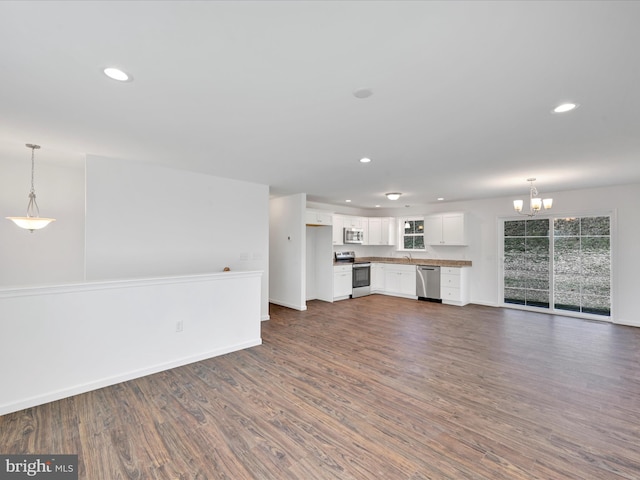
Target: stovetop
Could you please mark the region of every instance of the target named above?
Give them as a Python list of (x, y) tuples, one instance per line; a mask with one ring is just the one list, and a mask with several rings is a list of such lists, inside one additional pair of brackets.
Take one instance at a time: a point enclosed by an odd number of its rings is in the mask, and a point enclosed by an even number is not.
[(335, 261), (339, 263), (354, 263), (355, 261), (355, 256), (356, 258), (355, 252), (351, 251), (346, 251), (342, 252), (335, 252)]

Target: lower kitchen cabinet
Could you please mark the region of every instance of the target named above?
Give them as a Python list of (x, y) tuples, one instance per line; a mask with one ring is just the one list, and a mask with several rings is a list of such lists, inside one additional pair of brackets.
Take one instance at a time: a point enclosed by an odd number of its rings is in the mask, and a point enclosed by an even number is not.
[(441, 267), (441, 291), (442, 303), (451, 305), (462, 306), (467, 305), (469, 302), (468, 269), (463, 267), (458, 268), (454, 267)]
[(385, 266), (384, 279), (384, 293), (391, 295), (408, 297), (413, 298), (417, 298), (416, 293), (416, 265), (406, 265), (388, 264)]
[[(375, 293), (416, 299), (416, 266), (390, 263), (371, 263), (371, 293)], [(466, 305), (470, 302), (469, 285), (469, 269), (464, 267), (441, 267), (441, 296), (443, 304), (462, 306)], [(352, 265), (335, 265), (334, 269), (333, 300), (341, 300), (349, 298), (352, 293)]]
[(381, 263), (372, 263), (371, 268), (371, 282), (370, 287), (371, 289), (371, 293), (384, 293), (385, 287), (385, 269), (386, 265)]
[(340, 300), (348, 298), (352, 293), (352, 265), (338, 265), (334, 267), (333, 297), (333, 300)]

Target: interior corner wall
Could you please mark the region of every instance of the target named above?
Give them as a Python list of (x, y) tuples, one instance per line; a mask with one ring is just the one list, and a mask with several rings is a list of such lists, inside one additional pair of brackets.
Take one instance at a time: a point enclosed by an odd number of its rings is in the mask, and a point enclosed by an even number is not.
[(306, 207), (306, 194), (298, 194), (289, 196), (274, 198), (270, 200), (269, 228), (270, 264), (269, 294), (270, 302), (298, 310), (306, 310), (306, 228), (304, 218)]
[(86, 163), (86, 279), (90, 281), (220, 272), (227, 266), (233, 271), (263, 271), (261, 311), (262, 318), (268, 318), (269, 264), (269, 197), (268, 186), (226, 179), (203, 174), (144, 163), (88, 155)]
[(56, 218), (55, 222), (45, 228), (32, 233), (18, 227), (12, 222), (3, 218), (9, 216), (25, 216), (29, 195), (31, 166), (25, 148), (24, 157), (10, 158), (0, 158), (0, 288), (48, 285), (66, 283), (78, 283), (84, 280), (85, 181), (84, 158), (70, 160), (63, 165), (49, 163), (46, 150), (36, 158), (36, 168), (35, 187), (41, 216)]

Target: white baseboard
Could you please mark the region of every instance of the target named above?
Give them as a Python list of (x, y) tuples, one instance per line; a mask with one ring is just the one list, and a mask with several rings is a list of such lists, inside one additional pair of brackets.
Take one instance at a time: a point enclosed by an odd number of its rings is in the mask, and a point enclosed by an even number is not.
[(269, 302), (277, 305), (301, 311), (306, 311), (307, 309), (306, 303), (305, 305), (297, 305), (286, 302), (270, 299)]
[(627, 326), (636, 327), (640, 327), (640, 321), (636, 320), (637, 321), (631, 320), (615, 320), (611, 323), (613, 323), (617, 325)]
[(0, 415), (6, 414), (80, 394), (95, 390), (119, 383), (131, 380), (210, 358), (241, 350), (262, 344), (261, 337), (257, 339), (239, 344), (227, 346), (199, 354), (174, 360), (170, 362), (155, 365), (105, 378), (100, 379), (87, 383), (60, 390), (50, 392), (15, 402), (0, 405)]

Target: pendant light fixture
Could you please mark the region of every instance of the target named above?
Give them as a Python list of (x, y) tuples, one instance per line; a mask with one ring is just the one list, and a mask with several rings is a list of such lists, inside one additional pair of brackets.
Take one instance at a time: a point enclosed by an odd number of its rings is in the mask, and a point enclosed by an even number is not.
[(29, 230), (33, 233), (34, 230), (40, 229), (45, 227), (56, 219), (39, 217), (39, 208), (37, 204), (34, 186), (34, 150), (42, 148), (38, 145), (32, 144), (26, 144), (26, 147), (31, 149), (31, 189), (29, 195), (29, 200), (27, 208), (27, 217), (5, 217), (12, 221), (21, 228)]
[(538, 193), (537, 188), (532, 184), (537, 178), (528, 178), (527, 181), (530, 182), (530, 197), (529, 212), (523, 212), (524, 200), (514, 200), (513, 203), (514, 209), (517, 213), (531, 217), (536, 215), (544, 208), (546, 211), (552, 207), (553, 199), (551, 198), (542, 199), (538, 197)]

